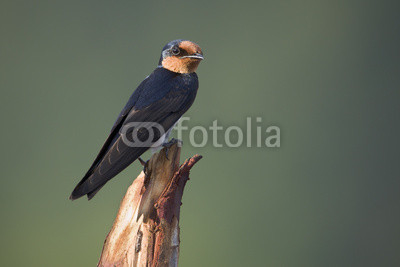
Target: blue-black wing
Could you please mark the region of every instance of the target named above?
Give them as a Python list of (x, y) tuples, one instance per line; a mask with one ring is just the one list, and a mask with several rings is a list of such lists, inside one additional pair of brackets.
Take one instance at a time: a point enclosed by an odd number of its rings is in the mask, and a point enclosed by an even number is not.
[[(189, 108), (192, 104), (196, 96), (198, 85), (197, 75), (195, 73), (183, 75), (171, 72), (162, 68), (157, 68), (153, 73), (142, 82), (132, 95), (126, 105), (121, 112), (113, 126), (110, 134), (89, 170), (75, 188), (70, 197), (72, 199), (76, 199), (87, 194), (90, 200), (104, 184), (124, 169), (144, 153), (151, 145), (144, 147), (134, 147), (130, 144), (126, 142), (120, 132), (132, 122), (139, 123), (136, 127), (146, 126), (146, 122), (151, 122), (156, 123), (162, 126), (165, 132), (170, 129)], [(146, 136), (139, 136), (148, 134), (148, 132), (137, 132), (139, 139), (146, 139)], [(160, 137), (155, 131), (155, 141)]]

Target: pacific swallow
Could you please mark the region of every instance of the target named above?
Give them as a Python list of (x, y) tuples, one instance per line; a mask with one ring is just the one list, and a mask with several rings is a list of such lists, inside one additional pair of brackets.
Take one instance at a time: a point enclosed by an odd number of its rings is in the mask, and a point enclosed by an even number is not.
[[(198, 90), (198, 77), (195, 72), (200, 62), (204, 58), (201, 48), (190, 40), (173, 40), (164, 46), (157, 68), (137, 87), (120, 113), (111, 130), (109, 135), (90, 168), (72, 192), (70, 199), (73, 200), (86, 195), (89, 200), (111, 179), (118, 174), (150, 148), (153, 148), (166, 143), (171, 130), (184, 113), (190, 108), (194, 101)], [(136, 147), (128, 143), (121, 132), (132, 123), (135, 123), (136, 129), (146, 128), (149, 122), (156, 123), (162, 126), (165, 134), (155, 134), (148, 145), (143, 147)], [(141, 131), (137, 131), (138, 138), (147, 136)]]

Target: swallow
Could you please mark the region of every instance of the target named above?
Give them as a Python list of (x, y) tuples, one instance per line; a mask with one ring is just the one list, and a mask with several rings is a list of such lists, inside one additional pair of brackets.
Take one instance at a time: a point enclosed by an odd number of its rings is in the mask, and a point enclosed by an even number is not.
[[(199, 84), (196, 72), (199, 64), (204, 58), (201, 48), (193, 42), (181, 39), (170, 42), (163, 47), (157, 68), (147, 77), (141, 83), (133, 93), (112, 127), (111, 131), (103, 146), (89, 169), (82, 179), (76, 186), (69, 199), (74, 200), (86, 195), (89, 200), (109, 181), (137, 159), (150, 148), (156, 149), (167, 143), (171, 130), (185, 112), (192, 106), (197, 93)], [(133, 141), (139, 142), (143, 140), (148, 140), (137, 147)], [(136, 139), (127, 138), (135, 133)], [(153, 125), (162, 126), (154, 130)], [(154, 132), (150, 138), (150, 129)]]

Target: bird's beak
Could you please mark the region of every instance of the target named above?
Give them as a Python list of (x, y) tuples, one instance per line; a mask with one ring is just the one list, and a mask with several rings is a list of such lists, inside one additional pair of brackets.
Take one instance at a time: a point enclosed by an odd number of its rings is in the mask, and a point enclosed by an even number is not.
[(204, 56), (203, 55), (199, 53), (197, 53), (190, 55), (186, 56), (182, 56), (181, 59), (186, 58), (190, 58), (202, 60), (204, 59)]

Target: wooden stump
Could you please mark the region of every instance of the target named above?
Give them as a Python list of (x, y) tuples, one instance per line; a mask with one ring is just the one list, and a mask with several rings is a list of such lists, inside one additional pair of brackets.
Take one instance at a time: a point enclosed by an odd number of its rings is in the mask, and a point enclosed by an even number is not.
[(182, 195), (186, 183), (189, 178), (189, 171), (197, 161), (201, 159), (200, 154), (188, 159), (180, 166), (180, 146), (176, 143), (170, 147), (167, 159), (165, 148), (151, 157), (148, 164), (148, 174), (146, 178), (143, 172), (133, 181), (122, 201), (112, 228), (105, 241), (98, 266), (177, 266), (179, 254), (179, 218)]

